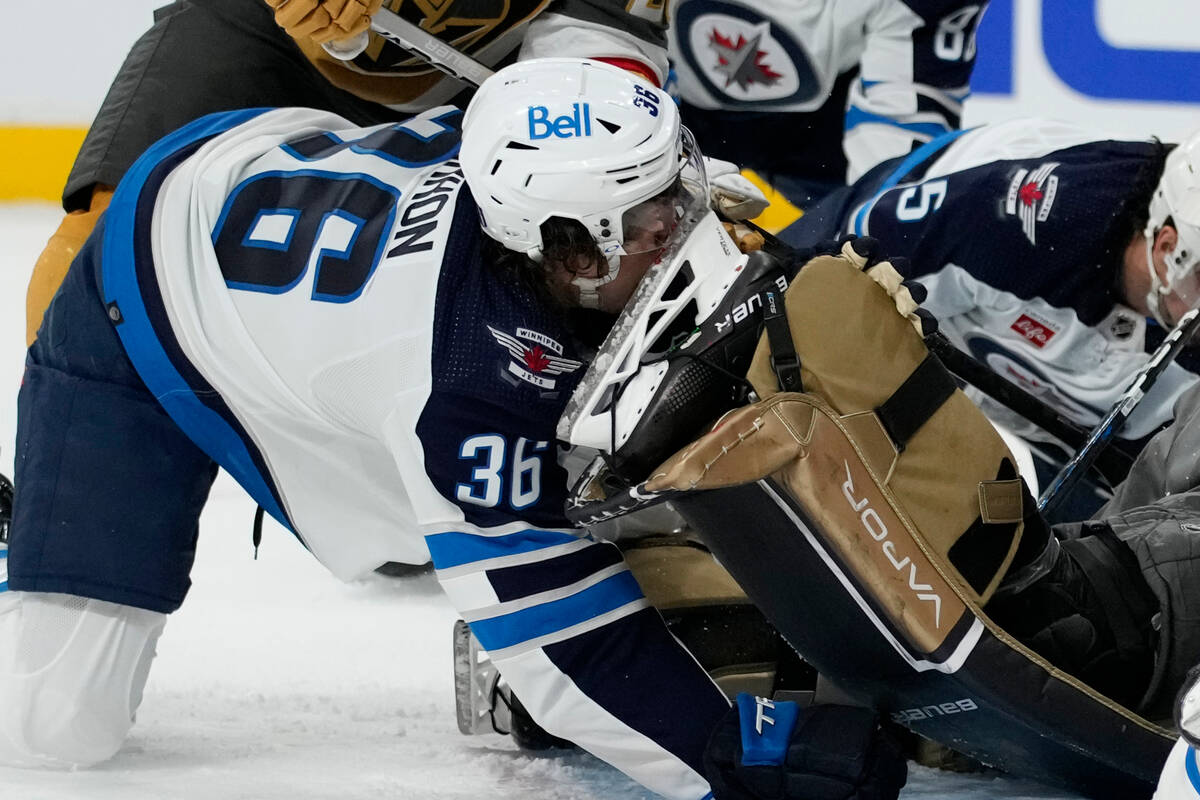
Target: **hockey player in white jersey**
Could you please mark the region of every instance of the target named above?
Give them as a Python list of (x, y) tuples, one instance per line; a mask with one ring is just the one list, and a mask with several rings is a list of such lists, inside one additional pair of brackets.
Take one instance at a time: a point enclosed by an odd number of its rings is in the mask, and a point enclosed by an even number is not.
[(728, 702), (646, 601), (615, 548), (570, 529), (563, 515), (565, 477), (556, 457), (555, 425), (585, 363), (570, 321), (575, 305), (618, 311), (671, 237), (683, 212), (709, 200), (699, 154), (666, 94), (616, 67), (578, 60), (534, 60), (505, 69), (478, 93), (466, 113), (444, 106), (395, 125), (356, 129), (337, 116), (307, 109), (254, 110), (204, 117), (160, 141), (133, 166), (52, 304), (41, 335), (30, 351), (19, 403), (16, 486), (8, 585), (0, 601), (0, 760), (9, 765), (89, 765), (112, 756), (129, 730), (163, 625), (186, 596), (199, 514), (219, 464), (338, 577), (352, 578), (385, 561), (433, 561), (442, 586), (536, 720), (669, 798), (703, 798), (709, 790), (700, 765), (704, 743)]
[[(804, 208), (830, 190), (854, 180), (883, 160), (903, 155), (936, 136), (958, 128), (976, 54), (976, 31), (988, 3), (957, 0), (682, 0), (672, 3), (669, 47), (676, 73), (684, 123), (700, 134), (710, 155), (733, 161), (756, 172), (795, 205)], [(796, 217), (776, 207), (770, 221), (783, 225)]]

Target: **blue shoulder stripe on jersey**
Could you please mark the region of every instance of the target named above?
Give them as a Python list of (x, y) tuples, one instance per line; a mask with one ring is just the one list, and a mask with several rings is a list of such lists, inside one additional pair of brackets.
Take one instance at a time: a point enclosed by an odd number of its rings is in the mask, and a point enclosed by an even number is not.
[(459, 532), (450, 532), (428, 535), (424, 538), (436, 569), (445, 569), (471, 563), (540, 550), (579, 540), (580, 536), (566, 532), (528, 529), (516, 533), (498, 536), (488, 536)]
[(623, 571), (570, 596), (500, 616), (471, 622), (470, 627), (484, 649), (490, 651), (500, 650), (586, 622), (643, 597), (642, 592), (631, 572)]
[(158, 165), (178, 150), (224, 132), (269, 110), (257, 108), (206, 115), (155, 142), (129, 169), (117, 188), (106, 212), (106, 233), (102, 251), (102, 277), (105, 302), (118, 304), (123, 320), (117, 330), (126, 351), (142, 379), (164, 409), (189, 437), (232, 475), (264, 510), (290, 529), (290, 524), (241, 437), (221, 416), (201, 402), (168, 356), (151, 321), (139, 288), (136, 271), (135, 237), (138, 202), (145, 184)]
[[(961, 102), (970, 97), (971, 93), (969, 86), (959, 90), (955, 90), (944, 88), (938, 88), (938, 91)], [(885, 81), (861, 79), (860, 77), (859, 82), (864, 92), (877, 85), (884, 83)]]
[(860, 207), (854, 218), (851, 232), (857, 235), (862, 235), (865, 220), (870, 211), (881, 196), (896, 185), (919, 165), (931, 158), (968, 130), (956, 130), (941, 135), (923, 145), (909, 154), (881, 184), (873, 196)]
[(7, 568), (6, 562), (8, 555), (7, 544), (0, 543), (0, 592), (8, 591)]
[(862, 124), (882, 124), (903, 129), (922, 136), (936, 137), (948, 132), (947, 124), (929, 122), (915, 123), (904, 123), (894, 119), (862, 109), (852, 105), (847, 111), (845, 118), (844, 129), (848, 131)]
[(1200, 795), (1200, 766), (1197, 762), (1198, 756), (1197, 750), (1193, 747), (1189, 745), (1184, 755), (1185, 767), (1186, 773), (1193, 789)]

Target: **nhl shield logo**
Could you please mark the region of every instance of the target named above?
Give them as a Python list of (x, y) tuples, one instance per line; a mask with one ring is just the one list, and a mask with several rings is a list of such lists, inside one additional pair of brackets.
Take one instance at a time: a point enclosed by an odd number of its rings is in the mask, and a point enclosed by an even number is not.
[(1023, 232), (1031, 244), (1036, 244), (1036, 225), (1045, 221), (1048, 217), (1056, 196), (1059, 179), (1051, 173), (1060, 165), (1056, 162), (1048, 162), (1031, 171), (1023, 168), (1019, 169), (1010, 182), (1005, 203), (1005, 211), (1007, 215), (1016, 215), (1020, 220)]
[(487, 325), (488, 329), (497, 342), (508, 354), (505, 369), (508, 374), (520, 380), (531, 384), (544, 391), (553, 391), (557, 384), (556, 376), (573, 373), (584, 364), (579, 361), (562, 357), (563, 346), (552, 338), (536, 331), (518, 327), (513, 335)]

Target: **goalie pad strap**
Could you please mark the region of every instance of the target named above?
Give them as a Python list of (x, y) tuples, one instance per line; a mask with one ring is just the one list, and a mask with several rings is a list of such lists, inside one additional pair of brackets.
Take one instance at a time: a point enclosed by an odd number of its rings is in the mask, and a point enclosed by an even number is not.
[(787, 392), (804, 392), (801, 376), (800, 363), (794, 344), (785, 309), (774, 292), (770, 292), (765, 295), (764, 323), (770, 354), (770, 364), (776, 376), (780, 390)]
[(957, 387), (953, 378), (937, 357), (929, 353), (903, 382), (875, 411), (898, 452), (903, 452), (908, 442), (924, 424), (953, 394)]

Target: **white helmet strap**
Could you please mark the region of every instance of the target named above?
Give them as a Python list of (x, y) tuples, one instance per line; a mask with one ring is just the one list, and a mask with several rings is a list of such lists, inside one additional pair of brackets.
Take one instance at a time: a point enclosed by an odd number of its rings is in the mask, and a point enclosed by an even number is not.
[(603, 277), (595, 278), (576, 276), (570, 283), (579, 290), (579, 303), (583, 308), (599, 309), (599, 296), (598, 291), (600, 287), (612, 281), (617, 275), (619, 264), (618, 257), (618, 266), (610, 265), (609, 270)]
[(1144, 236), (1146, 243), (1145, 247), (1147, 268), (1150, 280), (1150, 285), (1145, 300), (1151, 314), (1157, 322), (1165, 327), (1169, 327), (1162, 306), (1162, 300), (1171, 293), (1170, 287), (1162, 282), (1154, 261), (1154, 243), (1157, 232), (1147, 227)]

